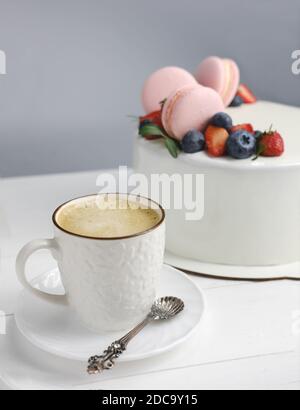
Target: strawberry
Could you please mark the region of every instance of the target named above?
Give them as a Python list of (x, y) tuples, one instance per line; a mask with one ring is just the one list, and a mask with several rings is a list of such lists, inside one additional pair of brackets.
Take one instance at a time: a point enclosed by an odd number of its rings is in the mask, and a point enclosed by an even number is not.
[(242, 125), (237, 125), (231, 128), (231, 133), (233, 133), (240, 130), (244, 130), (250, 133), (254, 134), (254, 129), (252, 125), (250, 124), (240, 124)]
[(284, 152), (285, 148), (284, 143), (284, 141), (281, 135), (276, 131), (272, 131), (272, 129), (270, 129), (270, 130), (262, 134), (262, 135), (259, 140), (258, 147), (257, 157), (261, 155), (267, 157), (277, 157), (281, 156)]
[(150, 122), (155, 125), (160, 126), (158, 127), (163, 128), (161, 116), (161, 110), (157, 111), (156, 111), (144, 116), (139, 118), (140, 124), (144, 123), (145, 122)]
[(152, 141), (160, 139), (161, 137), (153, 135), (145, 135), (144, 138), (149, 141)]
[[(139, 118), (140, 126), (140, 130), (143, 126), (148, 125), (154, 125), (159, 127), (163, 130), (163, 126), (161, 116), (161, 109), (160, 111), (156, 111), (144, 116), (140, 117)], [(154, 135), (144, 135), (144, 138), (151, 141), (151, 140), (155, 140), (161, 138), (160, 136)]]
[(229, 135), (229, 134), (226, 129), (217, 127), (210, 125), (207, 129), (205, 133), (206, 144), (207, 148), (209, 154), (215, 157), (219, 157), (225, 155), (226, 151), (226, 143), (228, 139)]
[(249, 88), (249, 87), (244, 84), (241, 84), (239, 87), (237, 94), (243, 101), (244, 103), (248, 104), (252, 104), (258, 101), (257, 100), (257, 99), (253, 93)]

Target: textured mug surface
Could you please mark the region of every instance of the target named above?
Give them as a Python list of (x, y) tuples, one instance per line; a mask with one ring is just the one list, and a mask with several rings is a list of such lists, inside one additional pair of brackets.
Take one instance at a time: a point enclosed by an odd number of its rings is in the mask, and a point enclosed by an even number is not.
[[(100, 239), (81, 236), (64, 231), (57, 223), (57, 214), (64, 205), (55, 212), (53, 217), (54, 227), (54, 239), (50, 240), (34, 241), (22, 249), (17, 260), (17, 272), (19, 279), (24, 286), (40, 297), (47, 298), (50, 302), (67, 303), (74, 309), (85, 326), (98, 333), (105, 331), (117, 331), (127, 329), (134, 325), (148, 313), (156, 297), (156, 292), (159, 286), (160, 274), (163, 262), (165, 243), (165, 213), (161, 207), (156, 207), (161, 216), (158, 224), (148, 231), (138, 234), (123, 238)], [(66, 293), (66, 297), (56, 298), (34, 289), (29, 285), (25, 277), (25, 265), (28, 258), (34, 251), (45, 248), (51, 249), (52, 255), (57, 261)]]

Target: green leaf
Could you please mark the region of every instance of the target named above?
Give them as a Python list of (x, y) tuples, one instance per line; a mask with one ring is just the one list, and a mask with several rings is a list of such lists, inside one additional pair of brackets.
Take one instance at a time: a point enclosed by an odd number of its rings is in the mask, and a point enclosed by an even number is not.
[(179, 149), (177, 143), (172, 139), (168, 137), (165, 137), (165, 144), (169, 152), (173, 158), (177, 158), (178, 157)]
[(139, 117), (138, 116), (128, 115), (127, 114), (127, 118), (128, 118), (136, 122), (139, 121)]
[(257, 148), (257, 152), (255, 158), (251, 159), (254, 161), (256, 161), (261, 155), (265, 151), (266, 147), (264, 144), (260, 143), (259, 143)]
[(157, 136), (166, 137), (161, 128), (153, 124), (154, 125), (147, 125), (140, 127), (139, 131), (140, 135), (144, 137), (147, 136)]
[(166, 135), (162, 129), (158, 126), (154, 124), (148, 124), (139, 128), (139, 133), (142, 137), (153, 136), (159, 136), (163, 138), (164, 138), (165, 145), (169, 152), (173, 158), (177, 158), (178, 157), (179, 149), (177, 142), (172, 139)]

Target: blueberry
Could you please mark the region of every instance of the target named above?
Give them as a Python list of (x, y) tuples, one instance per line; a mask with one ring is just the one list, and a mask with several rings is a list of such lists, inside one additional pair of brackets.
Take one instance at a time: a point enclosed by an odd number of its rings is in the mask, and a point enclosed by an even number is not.
[(152, 125), (153, 123), (149, 120), (144, 120), (140, 122), (140, 128), (147, 125)]
[(184, 153), (195, 153), (204, 150), (205, 144), (205, 139), (204, 135), (200, 132), (196, 130), (191, 130), (193, 131), (190, 131), (186, 134), (181, 142), (181, 147)]
[(149, 125), (153, 125), (153, 123), (149, 120), (144, 120), (140, 122), (139, 127), (139, 133), (140, 133), (143, 127)]
[(261, 137), (263, 134), (263, 132), (259, 131), (255, 131), (254, 135), (256, 139), (262, 138)]
[(230, 130), (233, 126), (233, 122), (231, 117), (227, 114), (223, 112), (219, 112), (221, 113), (218, 113), (212, 118), (211, 123), (212, 125), (217, 127), (227, 129), (225, 130)]
[(231, 101), (230, 107), (238, 107), (244, 104), (244, 102), (242, 98), (238, 95), (236, 95), (232, 102)]
[(227, 151), (230, 156), (236, 159), (246, 159), (250, 157), (256, 153), (257, 140), (254, 135), (244, 130), (240, 130), (235, 132), (230, 135), (227, 141)]

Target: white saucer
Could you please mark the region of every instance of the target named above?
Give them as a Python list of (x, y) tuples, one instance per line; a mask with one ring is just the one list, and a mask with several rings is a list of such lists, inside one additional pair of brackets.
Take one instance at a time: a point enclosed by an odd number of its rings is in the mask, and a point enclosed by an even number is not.
[[(102, 335), (94, 334), (84, 328), (69, 307), (61, 307), (36, 298), (26, 291), (22, 291), (19, 298), (15, 319), (20, 332), (36, 347), (60, 357), (78, 361), (85, 361), (92, 355), (101, 353), (114, 341), (123, 336), (124, 332), (118, 333), (106, 333)], [(151, 357), (166, 352), (184, 342), (193, 332), (202, 319), (205, 307), (204, 296), (201, 290), (184, 274), (168, 266), (164, 266), (162, 272), (162, 280), (158, 296), (176, 296), (185, 301), (185, 309), (179, 316), (168, 322), (161, 322), (150, 325), (130, 343), (128, 350), (117, 360), (122, 361), (133, 361)], [(33, 285), (42, 290), (51, 289), (51, 293), (58, 294), (63, 293), (63, 288), (59, 278), (59, 273), (56, 268), (34, 280)]]
[(219, 278), (253, 280), (267, 280), (290, 279), (295, 279), (300, 280), (300, 262), (298, 262), (286, 265), (270, 266), (262, 266), (264, 267), (256, 266), (252, 267), (246, 266), (240, 266), (226, 265), (206, 263), (178, 256), (166, 251), (165, 256), (165, 263), (176, 268), (192, 273)]

